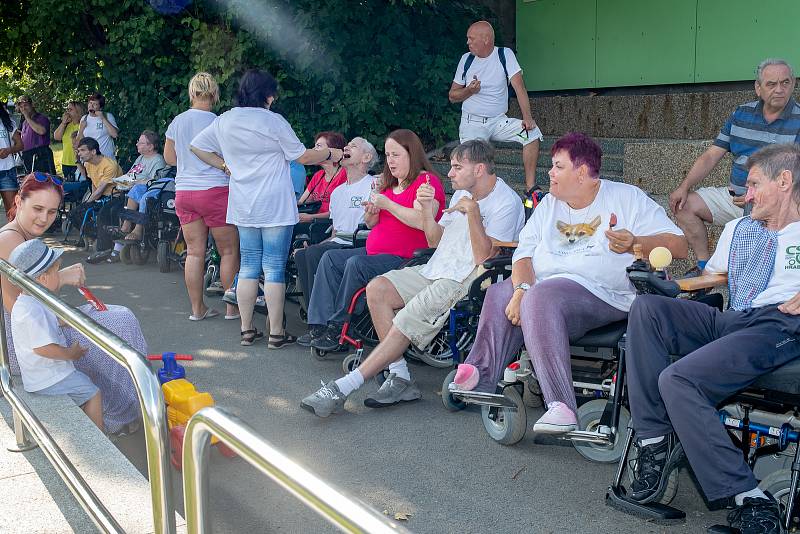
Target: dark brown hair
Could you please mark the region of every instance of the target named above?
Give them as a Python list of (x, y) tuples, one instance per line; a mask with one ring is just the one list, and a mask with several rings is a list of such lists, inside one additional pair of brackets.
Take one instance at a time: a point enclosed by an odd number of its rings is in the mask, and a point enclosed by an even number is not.
[(316, 134), (314, 138), (315, 144), (319, 138), (325, 138), (327, 144), (329, 148), (343, 149), (347, 145), (344, 135), (339, 132), (331, 131), (324, 131)]
[(413, 131), (406, 129), (399, 129), (393, 131), (387, 136), (387, 140), (391, 139), (401, 145), (407, 152), (409, 156), (409, 171), (407, 176), (400, 178), (392, 175), (388, 165), (388, 160), (385, 162), (383, 170), (383, 178), (381, 181), (381, 192), (399, 185), (406, 187), (410, 184), (424, 171), (439, 178), (438, 174), (434, 171), (432, 166), (426, 155), (422, 144), (419, 138)]

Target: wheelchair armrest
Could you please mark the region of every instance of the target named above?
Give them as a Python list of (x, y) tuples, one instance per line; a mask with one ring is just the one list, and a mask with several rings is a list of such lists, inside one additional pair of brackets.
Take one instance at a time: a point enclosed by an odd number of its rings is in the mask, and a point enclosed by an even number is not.
[(511, 265), (512, 261), (512, 255), (499, 255), (492, 258), (488, 259), (483, 262), (483, 267), (488, 270), (490, 270)]
[(298, 205), (298, 212), (300, 213), (313, 214), (318, 212), (321, 206), (322, 202), (317, 200), (316, 202), (308, 202)]
[(695, 292), (720, 286), (727, 285), (727, 274), (709, 274), (696, 277), (675, 280), (679, 286), (682, 292)]
[(499, 241), (492, 239), (492, 244), (494, 247), (501, 248), (509, 248), (514, 249), (518, 246), (518, 242), (514, 241)]
[(361, 232), (368, 231), (371, 229), (366, 223), (363, 222), (358, 225), (356, 229), (355, 234), (357, 234)]
[(413, 259), (422, 260), (428, 260), (433, 255), (437, 248), (424, 248), (422, 249), (418, 249), (413, 252)]

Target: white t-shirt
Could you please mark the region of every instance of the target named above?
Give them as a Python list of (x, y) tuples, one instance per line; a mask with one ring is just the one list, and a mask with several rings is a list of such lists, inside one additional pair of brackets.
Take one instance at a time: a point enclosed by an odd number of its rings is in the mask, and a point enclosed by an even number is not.
[[(375, 178), (368, 174), (355, 183), (343, 183), (334, 189), (330, 195), (330, 216), (337, 234), (352, 234), (364, 220), (364, 209), (362, 202), (368, 201)], [(334, 237), (333, 241), (342, 244), (348, 244), (349, 241)]]
[(68, 343), (59, 326), (56, 315), (47, 309), (34, 298), (28, 295), (20, 294), (12, 309), (11, 318), (12, 334), (15, 351), (21, 371), (24, 389), (29, 392), (35, 392), (56, 384), (72, 373), (75, 369), (72, 361), (50, 359), (37, 355), (32, 349), (51, 344), (56, 344), (67, 347)]
[(476, 75), (481, 84), (480, 91), (462, 102), (462, 113), (468, 113), (486, 117), (493, 117), (505, 114), (508, 110), (508, 84), (510, 80), (516, 73), (521, 72), (521, 68), (512, 50), (508, 48), (505, 49), (505, 55), (508, 78), (506, 78), (498, 53), (499, 48), (495, 47), (492, 53), (485, 58), (475, 57), (468, 70), (465, 78), (462, 78), (465, 63), (469, 53), (463, 55), (460, 60), (453, 81), (461, 85), (468, 85)]
[[(101, 154), (110, 158), (116, 160), (115, 153), (115, 146), (114, 139), (109, 134), (102, 120), (99, 116), (93, 116), (86, 114), (81, 120), (86, 120), (86, 126), (83, 133), (84, 137), (90, 137), (95, 139), (99, 145)], [(115, 128), (118, 128), (115, 118), (112, 113), (104, 113), (107, 119)]]
[(236, 107), (218, 117), (192, 141), (191, 145), (199, 149), (217, 153), (223, 157), (230, 171), (230, 188), (226, 223), (249, 227), (267, 227), (293, 225), (299, 221), (298, 212), (290, 172), (290, 162), (300, 157), (306, 149), (284, 117), (264, 108)]
[[(765, 290), (756, 296), (752, 301), (751, 306), (755, 308), (784, 303), (794, 297), (800, 290), (800, 221), (788, 225), (778, 232), (778, 243), (772, 275)], [(726, 224), (720, 236), (714, 253), (705, 266), (705, 271), (712, 273), (727, 273), (733, 234), (737, 224), (742, 218), (738, 218)]]
[(228, 186), (229, 180), (227, 175), (221, 170), (204, 163), (190, 149), (190, 143), (197, 135), (213, 122), (217, 116), (213, 112), (196, 109), (190, 109), (175, 117), (167, 128), (165, 137), (173, 141), (177, 158), (177, 165), (175, 185), (177, 191), (202, 191), (215, 187)]
[[(5, 148), (11, 148), (13, 143), (12, 139), (14, 134), (18, 129), (17, 123), (11, 118), (12, 127), (11, 131), (6, 130), (5, 126), (0, 121), (0, 149)], [(14, 155), (10, 155), (0, 160), (0, 172), (14, 168)]]
[(609, 243), (604, 231), (608, 230), (611, 213), (616, 214), (617, 220), (616, 230), (626, 229), (636, 236), (650, 236), (666, 233), (683, 236), (682, 231), (668, 218), (664, 209), (635, 186), (601, 179), (601, 184), (594, 201), (585, 208), (576, 211), (552, 195), (546, 195), (538, 206), (520, 234), (519, 245), (513, 256), (514, 262), (524, 258), (532, 258), (536, 283), (558, 277), (573, 280), (602, 300), (617, 309), (627, 312), (635, 297), (635, 291), (627, 276), (626, 269), (635, 260), (632, 253), (617, 254), (609, 250)]
[[(474, 269), (475, 265), (467, 215), (458, 212), (451, 212), (442, 214), (439, 224), (445, 228), (434, 254), (420, 271), (421, 275), (431, 280), (443, 278), (463, 282)], [(494, 189), (484, 198), (478, 201), (483, 225), (488, 236), (499, 241), (515, 241), (524, 225), (524, 209), (520, 197), (498, 176)], [(471, 198), (471, 193), (464, 190), (457, 190), (452, 197), (449, 206), (454, 207), (463, 196)]]

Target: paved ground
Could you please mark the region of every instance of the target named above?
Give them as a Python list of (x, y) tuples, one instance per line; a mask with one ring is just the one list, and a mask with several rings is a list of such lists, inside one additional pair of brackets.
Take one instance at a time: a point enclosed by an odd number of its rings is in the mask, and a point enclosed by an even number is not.
[[(446, 371), (415, 364), (411, 369), (424, 394), (421, 402), (379, 411), (363, 407), (363, 398), (376, 387), (371, 383), (347, 403), (347, 413), (322, 420), (299, 408), (299, 399), (318, 388), (320, 379), (327, 380), (341, 375), (341, 355), (319, 362), (299, 346), (271, 352), (262, 341), (250, 347), (239, 346), (238, 322), (218, 318), (197, 323), (187, 321), (188, 309), (181, 273), (160, 274), (153, 263), (143, 267), (116, 265), (87, 266), (90, 288), (105, 302), (127, 305), (137, 313), (153, 353), (169, 350), (194, 354), (196, 360), (187, 364), (188, 377), (202, 390), (212, 392), (218, 404), (245, 420), (270, 441), (333, 484), (384, 512), (408, 514), (407, 527), (416, 532), (496, 532), (522, 530), (541, 532), (703, 532), (707, 526), (724, 520), (724, 512), (708, 512), (690, 478), (683, 474), (676, 505), (687, 511), (688, 521), (681, 526), (659, 527), (605, 507), (603, 498), (616, 466), (587, 462), (566, 442), (528, 437), (514, 447), (504, 447), (491, 440), (484, 430), (478, 412), (468, 411), (454, 414), (444, 411), (437, 393)], [(313, 532), (331, 530), (241, 460), (226, 460), (215, 453), (212, 464), (210, 505), (215, 532)], [(132, 437), (118, 444), (139, 467), (144, 466), (142, 437)], [(304, 332), (293, 304), (287, 310), (292, 333)], [(77, 292), (66, 291), (68, 301), (80, 302)], [(80, 258), (77, 252), (65, 255), (68, 263)]]

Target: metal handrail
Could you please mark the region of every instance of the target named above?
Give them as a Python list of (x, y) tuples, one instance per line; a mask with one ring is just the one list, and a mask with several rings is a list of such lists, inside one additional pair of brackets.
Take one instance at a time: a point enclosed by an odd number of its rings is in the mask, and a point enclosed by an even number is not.
[[(166, 410), (162, 392), (159, 384), (144, 356), (114, 334), (94, 321), (82, 312), (71, 307), (0, 257), (0, 271), (9, 281), (35, 298), (68, 324), (117, 361), (130, 373), (141, 405), (145, 438), (154, 527), (156, 534), (176, 534), (175, 511), (172, 495)], [(4, 316), (0, 312), (0, 387), (14, 409), (14, 422), (18, 443), (24, 440), (24, 430), (21, 426), (22, 422), (27, 426), (54, 467), (98, 527), (107, 532), (124, 532), (120, 526), (105, 508), (24, 401), (13, 390), (8, 355)], [(0, 286), (0, 302), (2, 302), (2, 290)]]
[(238, 418), (217, 407), (206, 407), (193, 415), (186, 426), (182, 453), (185, 514), (189, 534), (202, 534), (210, 531), (206, 512), (208, 480), (206, 465), (212, 434), (250, 464), (277, 483), (342, 531), (353, 533), (405, 533), (409, 531), (334, 488), (281, 452)]

